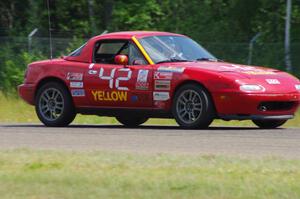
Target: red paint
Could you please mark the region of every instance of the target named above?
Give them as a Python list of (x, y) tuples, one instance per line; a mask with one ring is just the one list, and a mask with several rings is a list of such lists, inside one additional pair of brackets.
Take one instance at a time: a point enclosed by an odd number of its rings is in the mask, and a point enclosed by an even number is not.
[[(80, 55), (75, 57), (66, 56), (62, 59), (57, 59), (34, 62), (28, 66), (26, 79), (23, 84), (18, 87), (20, 96), (27, 102), (33, 105), (36, 91), (40, 82), (47, 78), (55, 78), (61, 80), (71, 91), (70, 82), (67, 78), (67, 73), (81, 73), (83, 76), (82, 82), (84, 83), (85, 97), (72, 97), (76, 108), (83, 107), (87, 108), (100, 107), (123, 108), (138, 109), (161, 109), (165, 111), (169, 111), (171, 106), (175, 90), (181, 85), (187, 81), (193, 81), (203, 85), (208, 91), (211, 94), (217, 113), (223, 115), (243, 114), (258, 115), (281, 115), (294, 114), (300, 102), (300, 91), (296, 90), (295, 85), (300, 83), (298, 79), (284, 72), (268, 68), (239, 65), (223, 62), (202, 61), (196, 62), (186, 62), (164, 63), (153, 65), (124, 65), (128, 60), (127, 56), (120, 55), (116, 57), (117, 64), (102, 64), (96, 63), (91, 66), (92, 62), (92, 56), (95, 43), (100, 40), (113, 39), (122, 39), (131, 40), (133, 35), (138, 39), (148, 36), (159, 35), (172, 35), (183, 36), (177, 34), (161, 32), (126, 32), (112, 33), (94, 37), (87, 42)], [(170, 100), (157, 102), (153, 101), (154, 83), (154, 78), (165, 80), (171, 79)], [(262, 112), (257, 109), (258, 105), (264, 101), (291, 101), (295, 102), (295, 106), (289, 110), (279, 111), (268, 111)], [(257, 84), (264, 87), (266, 91), (250, 92), (242, 92), (238, 87), (243, 84)], [(170, 74), (165, 72), (157, 73), (159, 67), (165, 67), (184, 68), (183, 72), (174, 72)], [(147, 78), (146, 82), (139, 80), (139, 70), (147, 70)], [(118, 92), (125, 92), (127, 97), (127, 101), (117, 101)], [(277, 79), (281, 84), (269, 84), (265, 79)], [(99, 77), (101, 70), (103, 70), (103, 80)], [(107, 99), (95, 101), (95, 95), (100, 99)], [(103, 91), (105, 96), (103, 97), (101, 92), (95, 91)], [(107, 78), (113, 74), (111, 80)], [(126, 60), (122, 60), (125, 56)], [(117, 89), (121, 88), (125, 90)]]

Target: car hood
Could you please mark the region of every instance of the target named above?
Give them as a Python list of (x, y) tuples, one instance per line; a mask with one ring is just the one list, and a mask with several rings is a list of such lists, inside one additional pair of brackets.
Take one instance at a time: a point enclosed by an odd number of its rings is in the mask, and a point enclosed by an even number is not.
[(224, 74), (222, 75), (237, 79), (264, 79), (272, 77), (288, 77), (297, 80), (296, 78), (286, 73), (276, 69), (257, 66), (251, 66), (238, 64), (234, 64), (226, 62), (201, 61), (197, 61), (199, 62), (183, 62), (171, 63), (168, 65), (169, 67), (184, 68), (185, 71), (196, 72), (208, 72), (220, 74)]
[(220, 62), (204, 61), (201, 61), (197, 62), (188, 62), (176, 63), (176, 65), (180, 65), (188, 69), (197, 70), (203, 70), (216, 72), (229, 73), (237, 73), (245, 77), (250, 78), (254, 76), (252, 75), (262, 75), (275, 74), (276, 72), (280, 72), (279, 70), (268, 68), (256, 66), (251, 66), (238, 64), (234, 64), (226, 62)]
[(230, 80), (239, 84), (258, 84), (264, 86), (268, 92), (275, 93), (298, 92), (295, 88), (295, 84), (299, 84), (300, 82), (298, 79), (287, 73), (275, 69), (255, 66), (250, 66), (238, 64), (235, 64), (224, 62), (198, 61), (200, 62), (189, 62), (173, 63), (168, 66), (173, 67), (177, 67), (184, 68), (185, 73), (189, 75), (196, 75), (196, 73), (217, 73), (218, 77), (222, 77)]

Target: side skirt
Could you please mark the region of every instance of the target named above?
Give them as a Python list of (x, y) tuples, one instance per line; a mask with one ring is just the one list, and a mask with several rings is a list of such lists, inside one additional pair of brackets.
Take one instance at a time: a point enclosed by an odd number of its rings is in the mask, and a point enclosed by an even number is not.
[(91, 115), (106, 116), (113, 117), (120, 116), (124, 116), (124, 115), (129, 117), (133, 115), (137, 115), (151, 118), (173, 118), (172, 113), (159, 109), (160, 110), (150, 109), (130, 109), (110, 108), (78, 108), (76, 109), (77, 113), (79, 113), (85, 115)]

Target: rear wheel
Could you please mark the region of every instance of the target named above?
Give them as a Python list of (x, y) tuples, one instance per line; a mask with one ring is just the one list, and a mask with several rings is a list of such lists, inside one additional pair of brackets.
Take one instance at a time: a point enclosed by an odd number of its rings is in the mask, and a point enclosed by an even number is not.
[(73, 103), (72, 98), (66, 88), (62, 84), (55, 82), (49, 82), (42, 86), (37, 92), (35, 103), (35, 107), (37, 115), (41, 122), (47, 126), (56, 127), (66, 126), (71, 123), (74, 119), (76, 115), (75, 109)]
[(136, 127), (144, 123), (149, 119), (145, 117), (140, 117), (124, 116), (117, 116), (116, 118), (118, 121), (119, 122), (124, 125), (128, 127)]
[(214, 118), (215, 114), (214, 107), (209, 95), (205, 89), (198, 85), (194, 84), (186, 84), (178, 89), (175, 95), (172, 108), (172, 112), (174, 117), (176, 121), (181, 127), (186, 128), (192, 129), (197, 128), (207, 128), (212, 122)]
[(254, 124), (258, 126), (259, 128), (270, 129), (276, 128), (284, 124), (284, 122), (285, 124), (287, 120), (252, 120)]

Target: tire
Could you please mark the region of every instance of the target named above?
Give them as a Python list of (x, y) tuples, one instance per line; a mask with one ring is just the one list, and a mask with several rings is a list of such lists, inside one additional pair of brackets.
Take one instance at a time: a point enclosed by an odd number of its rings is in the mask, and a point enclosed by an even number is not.
[(46, 126), (53, 127), (61, 127), (69, 125), (74, 119), (76, 115), (76, 112), (73, 103), (72, 98), (66, 87), (60, 83), (56, 82), (48, 82), (41, 87), (37, 92), (35, 100), (35, 107), (36, 113), (41, 122)]
[(193, 84), (186, 84), (179, 88), (175, 94), (174, 99), (172, 106), (172, 113), (176, 121), (181, 127), (189, 129), (195, 129), (199, 128), (202, 129), (207, 128), (212, 122), (215, 116), (215, 111), (213, 103), (210, 96), (204, 88), (199, 85)]
[(135, 117), (117, 116), (116, 119), (122, 124), (127, 127), (136, 127), (144, 123), (149, 119), (145, 117)]
[(252, 120), (254, 124), (258, 126), (259, 128), (268, 129), (273, 129), (278, 127), (284, 124), (284, 122), (285, 124), (287, 120)]

